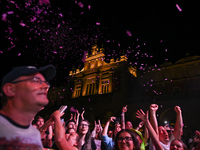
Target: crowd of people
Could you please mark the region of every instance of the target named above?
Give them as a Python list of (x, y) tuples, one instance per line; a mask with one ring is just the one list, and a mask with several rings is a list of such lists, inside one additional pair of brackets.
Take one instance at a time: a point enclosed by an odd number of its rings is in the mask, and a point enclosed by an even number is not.
[(133, 128), (131, 121), (125, 120), (125, 115), (128, 110), (127, 106), (123, 107), (120, 119), (117, 119), (116, 116), (111, 116), (108, 120), (105, 125), (102, 125), (100, 120), (94, 121), (94, 128), (90, 128), (91, 123), (84, 116), (84, 111), (80, 114), (78, 111), (66, 121), (62, 119), (64, 113), (57, 110), (51, 114), (50, 118), (45, 121), (41, 116), (37, 116), (37, 113), (44, 108), (44, 106), (48, 104), (47, 94), (50, 87), (49, 82), (56, 74), (56, 68), (52, 65), (47, 65), (47, 66), (39, 68), (32, 66), (23, 66), (14, 68), (2, 78), (1, 89), (2, 94), (1, 97), (3, 106), (0, 111), (0, 149), (12, 150), (13, 149), (26, 149), (37, 150), (41, 149), (68, 150), (200, 150), (200, 131), (196, 130), (190, 139), (184, 139), (182, 112), (180, 106), (175, 106), (174, 110), (176, 113), (176, 120), (174, 126), (164, 125), (166, 126), (159, 126), (156, 115), (158, 108), (158, 104), (151, 104), (145, 113), (142, 109), (138, 109), (135, 117), (140, 119), (141, 121), (136, 128)]

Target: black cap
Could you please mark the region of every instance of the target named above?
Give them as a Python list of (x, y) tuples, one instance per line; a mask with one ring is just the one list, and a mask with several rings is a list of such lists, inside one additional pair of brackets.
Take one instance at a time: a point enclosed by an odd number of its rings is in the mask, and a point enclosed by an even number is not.
[(47, 81), (49, 81), (54, 78), (56, 74), (56, 70), (54, 66), (53, 65), (49, 65), (39, 68), (37, 68), (33, 66), (21, 66), (13, 68), (10, 72), (3, 77), (1, 85), (1, 91), (3, 87), (6, 83), (10, 83), (13, 82), (13, 81), (21, 76), (24, 76), (33, 74), (38, 72), (42, 74), (46, 80)]

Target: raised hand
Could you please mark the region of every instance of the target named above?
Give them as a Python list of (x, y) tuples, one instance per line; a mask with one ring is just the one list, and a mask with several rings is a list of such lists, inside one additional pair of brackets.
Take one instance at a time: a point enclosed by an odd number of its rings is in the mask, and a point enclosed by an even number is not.
[(150, 107), (150, 111), (157, 111), (158, 109), (158, 105), (156, 104), (151, 104)]
[(179, 106), (175, 106), (174, 109), (176, 112), (177, 113), (181, 113), (181, 108)]
[(148, 120), (148, 110), (145, 115), (145, 113), (144, 113), (142, 109), (138, 110), (137, 109), (136, 116), (136, 117), (140, 119), (145, 122)]
[(101, 123), (99, 118), (98, 123), (101, 127)]
[(54, 121), (55, 118), (59, 118), (63, 116), (64, 114), (65, 113), (60, 113), (60, 111), (56, 110), (56, 111), (52, 113), (51, 117)]
[(71, 112), (71, 116), (69, 120), (72, 120), (73, 118), (73, 114)]
[(195, 131), (198, 139), (200, 140), (200, 131), (197, 130)]
[(95, 128), (97, 124), (96, 123), (96, 119), (94, 122), (94, 123)]
[(77, 116), (80, 116), (80, 114), (78, 110), (76, 110)]
[(127, 111), (127, 104), (126, 106), (122, 108), (122, 113), (128, 112)]
[(141, 121), (138, 126), (139, 128), (143, 128), (141, 127), (145, 124), (143, 123), (145, 122)]
[(109, 122), (114, 122), (115, 119), (116, 121), (116, 117), (112, 116), (111, 118), (110, 116)]
[(83, 110), (83, 113), (82, 111), (81, 116), (82, 120), (84, 120), (84, 116), (83, 116), (85, 112), (85, 110)]

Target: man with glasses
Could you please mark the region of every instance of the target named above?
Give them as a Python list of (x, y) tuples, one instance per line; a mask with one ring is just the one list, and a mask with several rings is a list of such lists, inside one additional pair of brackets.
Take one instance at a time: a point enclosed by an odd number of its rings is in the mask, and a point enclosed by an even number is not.
[(33, 149), (43, 149), (43, 148), (39, 131), (31, 125), (31, 121), (35, 116), (44, 106), (48, 104), (49, 101), (47, 97), (47, 93), (50, 87), (49, 82), (56, 74), (56, 68), (52, 65), (48, 65), (41, 68), (37, 68), (33, 66), (25, 66), (17, 67), (13, 68), (10, 72), (3, 77), (1, 85), (2, 99), (2, 108), (0, 111), (0, 149), (28, 149), (26, 148)]

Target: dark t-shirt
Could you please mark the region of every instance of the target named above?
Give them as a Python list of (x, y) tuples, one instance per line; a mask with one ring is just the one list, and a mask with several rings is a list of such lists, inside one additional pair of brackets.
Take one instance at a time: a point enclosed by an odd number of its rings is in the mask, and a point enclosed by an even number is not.
[[(96, 145), (93, 139), (91, 139), (91, 146), (92, 150), (96, 150)], [(85, 144), (84, 144), (81, 149), (81, 150), (85, 150), (84, 149)]]

